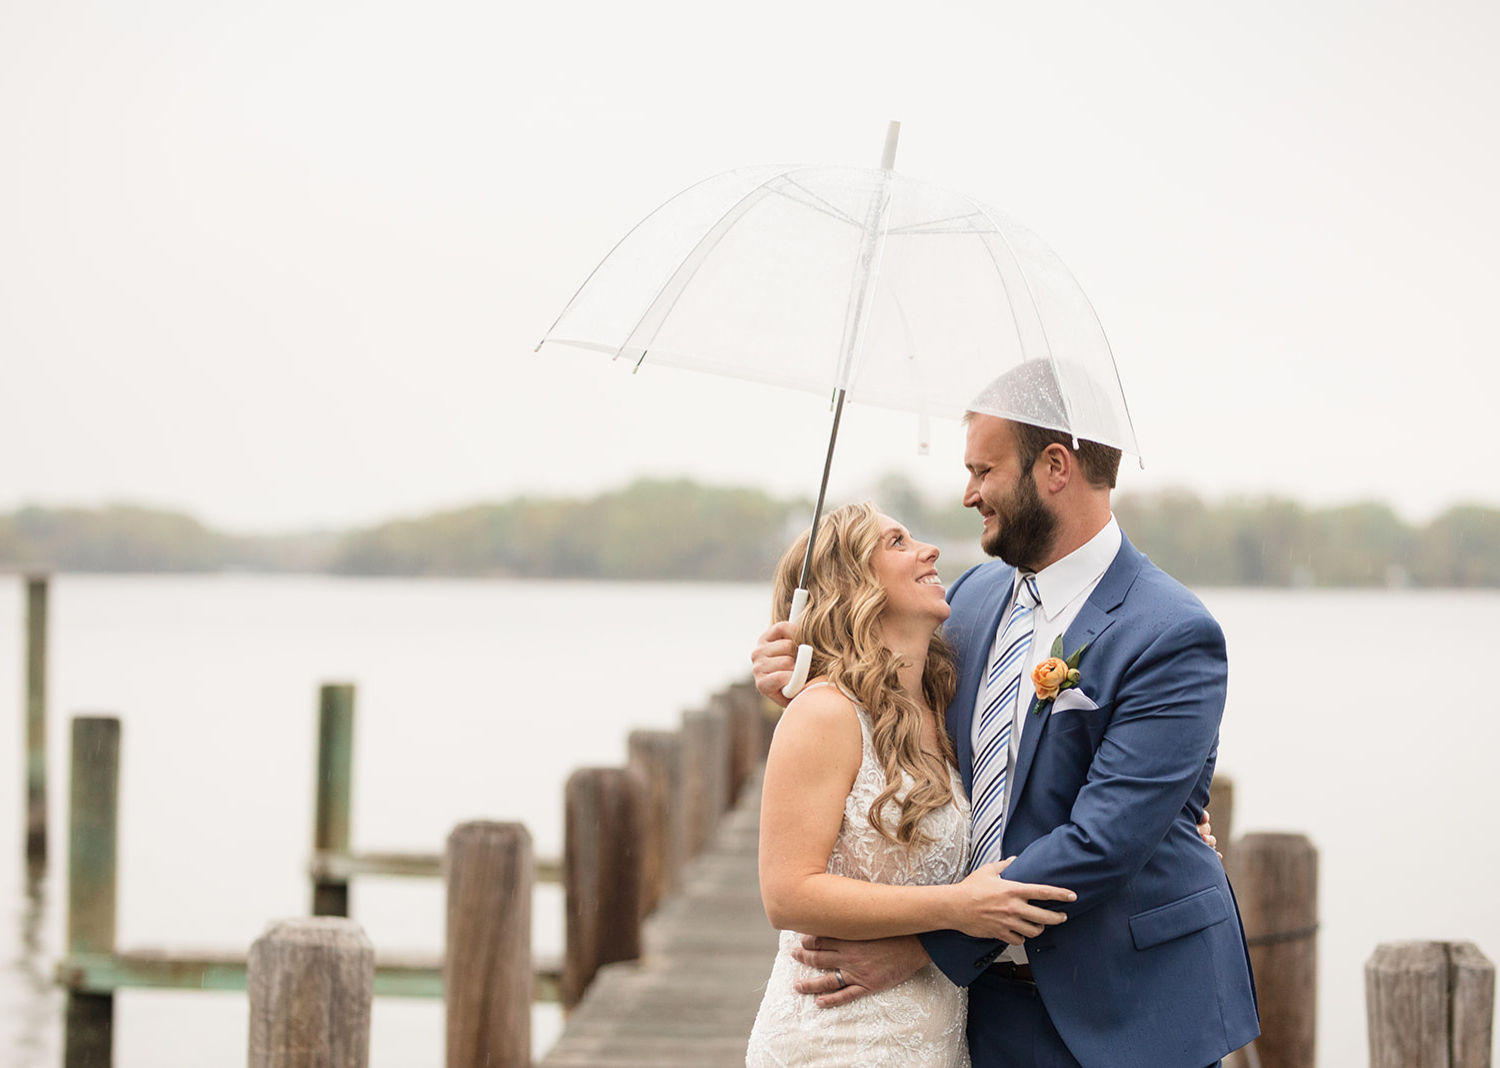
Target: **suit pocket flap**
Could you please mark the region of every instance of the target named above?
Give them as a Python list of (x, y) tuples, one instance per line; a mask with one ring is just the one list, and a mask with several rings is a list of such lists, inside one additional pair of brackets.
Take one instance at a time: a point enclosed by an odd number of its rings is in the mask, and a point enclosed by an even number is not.
[(1130, 916), (1129, 923), (1134, 944), (1138, 950), (1143, 950), (1203, 929), (1228, 918), (1227, 906), (1218, 887), (1212, 886), (1171, 903)]

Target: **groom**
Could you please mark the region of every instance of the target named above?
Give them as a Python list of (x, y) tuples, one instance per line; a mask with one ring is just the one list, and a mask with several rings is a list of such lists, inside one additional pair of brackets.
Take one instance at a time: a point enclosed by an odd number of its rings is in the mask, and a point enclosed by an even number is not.
[[(1066, 887), (1079, 895), (1073, 904), (1045, 903), (1068, 914), (1067, 923), (1041, 928), (1019, 918), (1005, 941), (978, 940), (951, 930), (864, 943), (809, 937), (797, 957), (827, 973), (798, 987), (824, 1006), (838, 1005), (901, 982), (929, 961), (970, 992), (968, 1038), (975, 1067), (1204, 1068), (1259, 1034), (1255, 995), (1239, 914), (1220, 861), (1194, 828), (1208, 797), (1227, 685), (1226, 653), (1221, 629), (1197, 599), (1133, 548), (1113, 518), (1109, 501), (1121, 458), (1118, 450), (1019, 422), (970, 411), (967, 423), (965, 503), (983, 516), (982, 548), (1000, 560), (972, 568), (947, 591), (953, 611), (944, 633), (960, 654), (961, 680), (946, 716), (973, 808), (974, 866), (1012, 856), (1005, 880)], [(790, 674), (793, 631), (782, 623), (765, 633), (755, 655), (757, 685), (774, 698)], [(1081, 649), (1076, 683), (1055, 693), (1032, 678), (1060, 635), (1064, 659)], [(991, 389), (1057, 391), (1049, 371), (1044, 382), (1029, 373), (1000, 379)]]

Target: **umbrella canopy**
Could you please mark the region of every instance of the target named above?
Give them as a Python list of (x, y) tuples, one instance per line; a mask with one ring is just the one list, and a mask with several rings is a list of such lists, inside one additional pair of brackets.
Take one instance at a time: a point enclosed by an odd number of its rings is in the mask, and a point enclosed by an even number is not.
[[(971, 198), (882, 169), (773, 165), (734, 170), (705, 180), (672, 198), (634, 228), (592, 273), (543, 340), (596, 350), (636, 364), (661, 363), (833, 395), (843, 390), (853, 402), (956, 418), (971, 409), (1058, 430), (1140, 455), (1109, 345), (1088, 299), (1062, 261), (1029, 230)], [(1047, 387), (990, 389), (1000, 377)]]

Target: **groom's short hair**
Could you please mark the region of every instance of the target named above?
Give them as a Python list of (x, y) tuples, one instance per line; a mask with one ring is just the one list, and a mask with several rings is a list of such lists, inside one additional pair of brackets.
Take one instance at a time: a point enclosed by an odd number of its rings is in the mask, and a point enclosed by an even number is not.
[(1072, 447), (1073, 435), (1012, 420), (1022, 471), (1032, 467), (1043, 451), (1051, 444), (1060, 444), (1074, 454), (1087, 481), (1096, 488), (1115, 488), (1122, 455), (1122, 450), (1085, 439), (1078, 439), (1078, 449)]
[[(1030, 469), (1048, 445), (1061, 444), (1074, 455), (1087, 481), (1094, 487), (1113, 489), (1116, 485), (1123, 450), (1079, 437), (1074, 449), (1074, 434), (1055, 428), (1069, 422), (1056, 372), (1049, 360), (1033, 360), (1021, 363), (993, 381), (974, 400), (964, 418), (965, 425), (974, 414), (991, 414), (1006, 419), (1015, 427), (1016, 442), (1022, 470)], [(1072, 367), (1069, 381), (1076, 387), (1097, 390), (1097, 385), (1082, 368)], [(1043, 421), (1053, 423), (1051, 427), (1040, 425)]]

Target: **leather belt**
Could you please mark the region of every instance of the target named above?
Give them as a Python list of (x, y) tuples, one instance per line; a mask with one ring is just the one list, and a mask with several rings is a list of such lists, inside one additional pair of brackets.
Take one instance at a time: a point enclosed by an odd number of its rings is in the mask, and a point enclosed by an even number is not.
[(1028, 963), (1018, 963), (1010, 961), (997, 961), (989, 966), (987, 971), (1002, 978), (1021, 982), (1034, 983), (1032, 968)]

